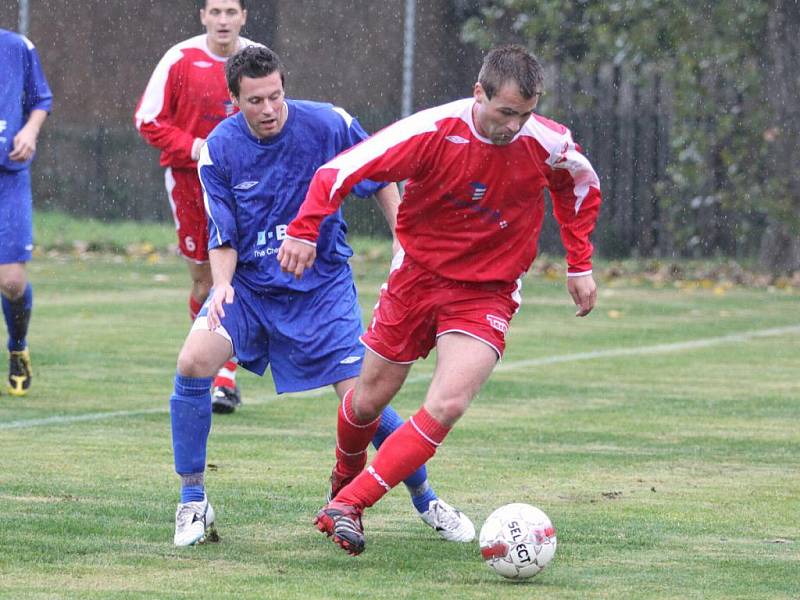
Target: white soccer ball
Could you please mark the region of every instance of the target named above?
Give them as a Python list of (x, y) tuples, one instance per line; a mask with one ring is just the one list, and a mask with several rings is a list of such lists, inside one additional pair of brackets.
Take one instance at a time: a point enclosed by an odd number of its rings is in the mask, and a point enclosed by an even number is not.
[(489, 515), (481, 529), (479, 539), (481, 554), (487, 565), (504, 577), (511, 579), (526, 579), (535, 576), (547, 566), (554, 556), (557, 544), (556, 531), (548, 516), (538, 508), (524, 503), (513, 503), (502, 506)]

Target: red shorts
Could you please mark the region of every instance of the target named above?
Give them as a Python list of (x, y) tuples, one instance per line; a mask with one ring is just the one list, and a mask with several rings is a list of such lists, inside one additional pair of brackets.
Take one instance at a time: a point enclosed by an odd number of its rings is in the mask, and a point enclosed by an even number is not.
[(175, 169), (168, 167), (165, 171), (165, 182), (178, 237), (179, 249), (181, 254), (188, 259), (199, 263), (208, 261), (208, 230), (207, 217), (204, 204), (202, 190), (197, 171), (193, 169)]
[(424, 269), (405, 256), (400, 267), (391, 272), (387, 284), (383, 287), (370, 324), (361, 340), (369, 349), (385, 359), (399, 363), (410, 363), (421, 357), (426, 357), (435, 345), (438, 337), (446, 333), (462, 333), (483, 341), (494, 349), (501, 358), (505, 347), (505, 336), (511, 319), (519, 307), (519, 284), (495, 285), (470, 284), (443, 278)]

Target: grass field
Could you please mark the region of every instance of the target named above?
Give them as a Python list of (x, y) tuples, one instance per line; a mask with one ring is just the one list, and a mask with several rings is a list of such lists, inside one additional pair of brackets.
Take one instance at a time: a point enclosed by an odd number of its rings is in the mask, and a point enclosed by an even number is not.
[[(98, 225), (99, 231), (70, 234), (84, 239), (75, 252), (46, 252), (30, 265), (36, 296), (30, 342), (35, 368), (34, 388), (24, 401), (0, 395), (0, 597), (7, 598), (627, 598), (800, 599), (800, 295), (799, 291), (671, 284), (658, 288), (625, 280), (602, 281), (598, 308), (588, 319), (576, 319), (560, 278), (530, 277), (525, 282), (524, 305), (512, 325), (506, 358), (430, 465), (431, 481), (442, 496), (480, 523), (495, 507), (514, 500), (532, 503), (547, 511), (558, 529), (558, 552), (550, 568), (521, 585), (502, 580), (481, 563), (477, 544), (457, 545), (441, 541), (414, 515), (404, 489), (395, 490), (366, 514), (367, 551), (357, 559), (347, 556), (312, 528), (311, 519), (321, 505), (332, 460), (336, 404), (330, 391), (276, 398), (269, 377), (240, 376), (246, 406), (231, 416), (215, 417), (209, 448), (208, 491), (217, 511), (221, 543), (179, 550), (171, 546), (178, 482), (173, 472), (167, 408), (176, 355), (188, 328), (186, 268), (178, 259), (145, 251), (115, 256), (82, 254), (84, 248), (148, 243), (135, 229), (123, 234)], [(379, 259), (354, 261), (366, 316), (387, 265)], [(419, 405), (432, 365), (430, 360), (417, 365), (395, 405), (405, 417)], [(48, 222), (47, 239), (66, 231)], [(170, 238), (168, 228), (153, 228), (159, 241)]]

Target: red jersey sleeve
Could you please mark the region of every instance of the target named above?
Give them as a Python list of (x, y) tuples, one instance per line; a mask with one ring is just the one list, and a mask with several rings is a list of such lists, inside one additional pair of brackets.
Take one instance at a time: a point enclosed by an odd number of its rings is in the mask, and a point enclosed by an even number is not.
[(162, 154), (171, 157), (169, 162), (192, 163), (191, 152), (195, 136), (177, 126), (174, 120), (177, 106), (178, 92), (183, 84), (180, 69), (183, 54), (180, 50), (172, 49), (158, 63), (138, 104), (135, 115), (135, 124), (141, 135), (149, 144), (161, 150)]
[(391, 125), (339, 155), (319, 168), (312, 179), (305, 199), (296, 217), (289, 225), (287, 233), (290, 237), (316, 242), (323, 219), (337, 210), (354, 185), (365, 179), (376, 181), (400, 181), (413, 177), (422, 163), (426, 142), (436, 127), (415, 115)]
[(573, 140), (570, 132), (566, 131), (564, 138), (560, 145), (552, 151), (547, 163), (550, 168), (548, 175), (548, 186), (553, 202), (554, 215), (560, 227), (560, 235), (566, 251), (569, 275), (577, 275), (591, 272), (593, 246), (590, 239), (598, 217), (601, 200), (599, 180), (592, 166), (579, 147)]

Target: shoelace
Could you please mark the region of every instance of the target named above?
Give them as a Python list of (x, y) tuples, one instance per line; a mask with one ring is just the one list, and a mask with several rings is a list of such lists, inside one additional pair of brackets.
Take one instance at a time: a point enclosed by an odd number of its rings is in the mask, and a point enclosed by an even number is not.
[(180, 526), (191, 524), (193, 518), (195, 514), (202, 514), (198, 511), (194, 507), (187, 504), (180, 508), (176, 517), (176, 520)]
[(457, 529), (461, 526), (461, 522), (457, 515), (457, 511), (453, 510), (449, 510), (437, 502), (433, 508), (434, 516), (434, 522), (439, 526), (445, 526), (449, 531), (453, 531)]

